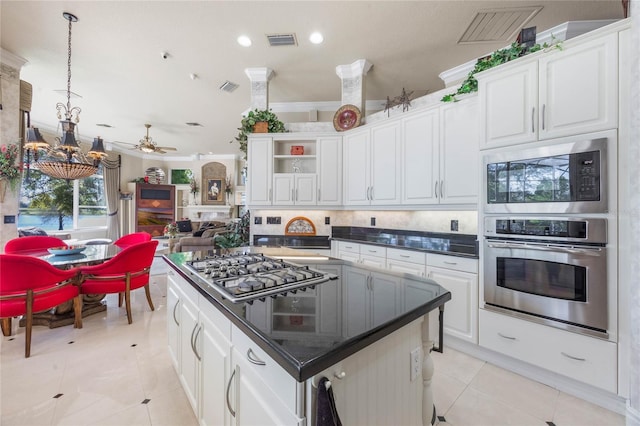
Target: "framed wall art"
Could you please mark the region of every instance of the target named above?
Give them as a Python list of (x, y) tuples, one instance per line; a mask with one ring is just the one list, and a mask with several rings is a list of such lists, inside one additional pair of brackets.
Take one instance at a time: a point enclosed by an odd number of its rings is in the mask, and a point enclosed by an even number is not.
[(193, 172), (189, 169), (171, 169), (170, 176), (170, 183), (175, 185), (178, 184), (189, 184), (191, 179), (193, 176)]
[(226, 201), (225, 183), (226, 181), (226, 167), (224, 164), (217, 162), (211, 162), (202, 166), (202, 205), (224, 205)]

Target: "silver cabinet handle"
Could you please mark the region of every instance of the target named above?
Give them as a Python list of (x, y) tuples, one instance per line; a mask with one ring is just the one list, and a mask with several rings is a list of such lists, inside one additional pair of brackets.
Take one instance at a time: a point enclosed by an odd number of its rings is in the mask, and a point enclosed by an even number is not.
[(198, 353), (197, 348), (197, 343), (198, 337), (202, 329), (202, 327), (198, 327), (195, 335), (193, 343), (193, 347), (194, 353), (196, 357), (200, 362), (201, 360), (201, 355)]
[(438, 181), (437, 182), (436, 180), (434, 189), (435, 197), (438, 198)]
[(405, 258), (410, 258), (410, 256), (408, 255), (401, 254), (400, 257)]
[[(253, 352), (251, 348), (249, 348), (247, 352), (247, 357), (250, 362), (256, 365), (258, 365), (262, 366), (266, 365), (266, 362), (263, 361), (256, 357), (255, 358), (255, 353)], [(253, 354), (254, 356), (251, 355)]]
[(374, 200), (374, 188), (372, 185), (370, 193), (370, 199), (373, 200)]
[(178, 320), (177, 319), (176, 315), (176, 311), (179, 305), (180, 301), (179, 299), (174, 306), (173, 313), (173, 318), (175, 323), (179, 326), (180, 324)]
[(227, 407), (232, 416), (235, 417), (236, 413), (231, 407), (229, 397), (231, 385), (234, 377), (236, 373), (235, 367), (229, 379), (226, 390), (226, 401)]
[(505, 339), (512, 340), (518, 340), (514, 337), (508, 336), (503, 334), (499, 332), (497, 334), (501, 337)]
[(564, 352), (561, 352), (562, 355), (570, 359), (580, 361), (586, 361), (586, 359), (585, 358), (581, 358), (573, 356), (570, 355)]
[(298, 189), (297, 187), (295, 190), (295, 200), (297, 201), (299, 200)]
[(531, 130), (533, 134), (535, 131), (534, 123), (535, 117), (535, 107), (532, 108), (531, 121)]
[(441, 198), (444, 198), (443, 190), (444, 186), (444, 181), (441, 181), (440, 186), (440, 192)]
[(457, 262), (444, 261), (443, 263), (445, 264), (452, 265), (457, 265)]
[(190, 343), (192, 350), (193, 353), (196, 354), (196, 352), (194, 344), (194, 338), (197, 328), (198, 328), (198, 324), (196, 324), (193, 329), (191, 334)]
[(269, 189), (269, 192), (268, 201), (272, 201), (272, 189)]
[(320, 188), (318, 188), (317, 191), (317, 199), (320, 200), (321, 200), (320, 192)]
[(542, 128), (544, 131), (545, 127), (545, 120), (546, 108), (546, 104), (543, 104), (542, 109)]

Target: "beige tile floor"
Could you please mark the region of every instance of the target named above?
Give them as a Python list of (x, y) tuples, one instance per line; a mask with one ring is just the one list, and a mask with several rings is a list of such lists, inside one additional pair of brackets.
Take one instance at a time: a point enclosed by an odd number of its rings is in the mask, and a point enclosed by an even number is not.
[[(149, 311), (142, 289), (133, 293), (133, 324), (127, 324), (124, 308), (117, 308), (117, 295), (107, 295), (108, 311), (84, 318), (84, 328), (77, 330), (70, 326), (53, 329), (34, 327), (31, 357), (24, 359), (24, 330), (20, 328), (14, 337), (3, 337), (0, 346), (0, 426), (77, 425), (172, 425), (189, 426), (198, 424), (183, 392), (168, 355), (166, 339), (166, 283), (163, 277), (155, 276), (151, 286), (156, 312)], [(438, 414), (447, 420), (440, 425), (546, 425), (551, 421), (557, 426), (624, 425), (624, 417), (448, 348), (444, 354), (433, 354), (436, 369), (434, 387)]]

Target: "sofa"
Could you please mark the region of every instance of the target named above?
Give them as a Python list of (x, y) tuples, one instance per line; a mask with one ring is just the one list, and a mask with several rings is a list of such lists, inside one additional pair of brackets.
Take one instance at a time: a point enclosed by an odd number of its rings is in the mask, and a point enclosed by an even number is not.
[(41, 228), (35, 227), (28, 227), (24, 228), (18, 228), (18, 237), (29, 236), (54, 236), (62, 240), (70, 240), (72, 236), (68, 233), (58, 232), (51, 232), (49, 233)]
[(188, 236), (180, 237), (178, 241), (174, 246), (173, 251), (177, 252), (200, 251), (216, 249), (215, 241), (215, 237), (220, 234), (229, 232), (226, 222), (213, 221), (211, 222), (203, 222), (198, 230), (192, 233), (194, 235)]

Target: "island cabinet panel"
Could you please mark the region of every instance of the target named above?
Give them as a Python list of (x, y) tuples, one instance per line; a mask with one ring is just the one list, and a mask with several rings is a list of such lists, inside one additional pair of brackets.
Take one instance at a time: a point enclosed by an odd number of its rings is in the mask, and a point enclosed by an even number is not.
[(186, 395), (201, 425), (216, 425), (229, 424), (230, 416), (225, 406), (225, 385), (228, 381), (230, 366), (230, 322), (205, 299), (201, 297), (191, 285), (172, 271), (168, 275), (168, 286), (167, 290), (168, 304), (167, 314), (169, 341), (169, 351), (175, 363), (180, 380)]
[(571, 40), (562, 43), (562, 50), (554, 49), (506, 64), (476, 75), (480, 102), (480, 148), (484, 149), (593, 132), (618, 127), (618, 33), (612, 33), (589, 41)]

